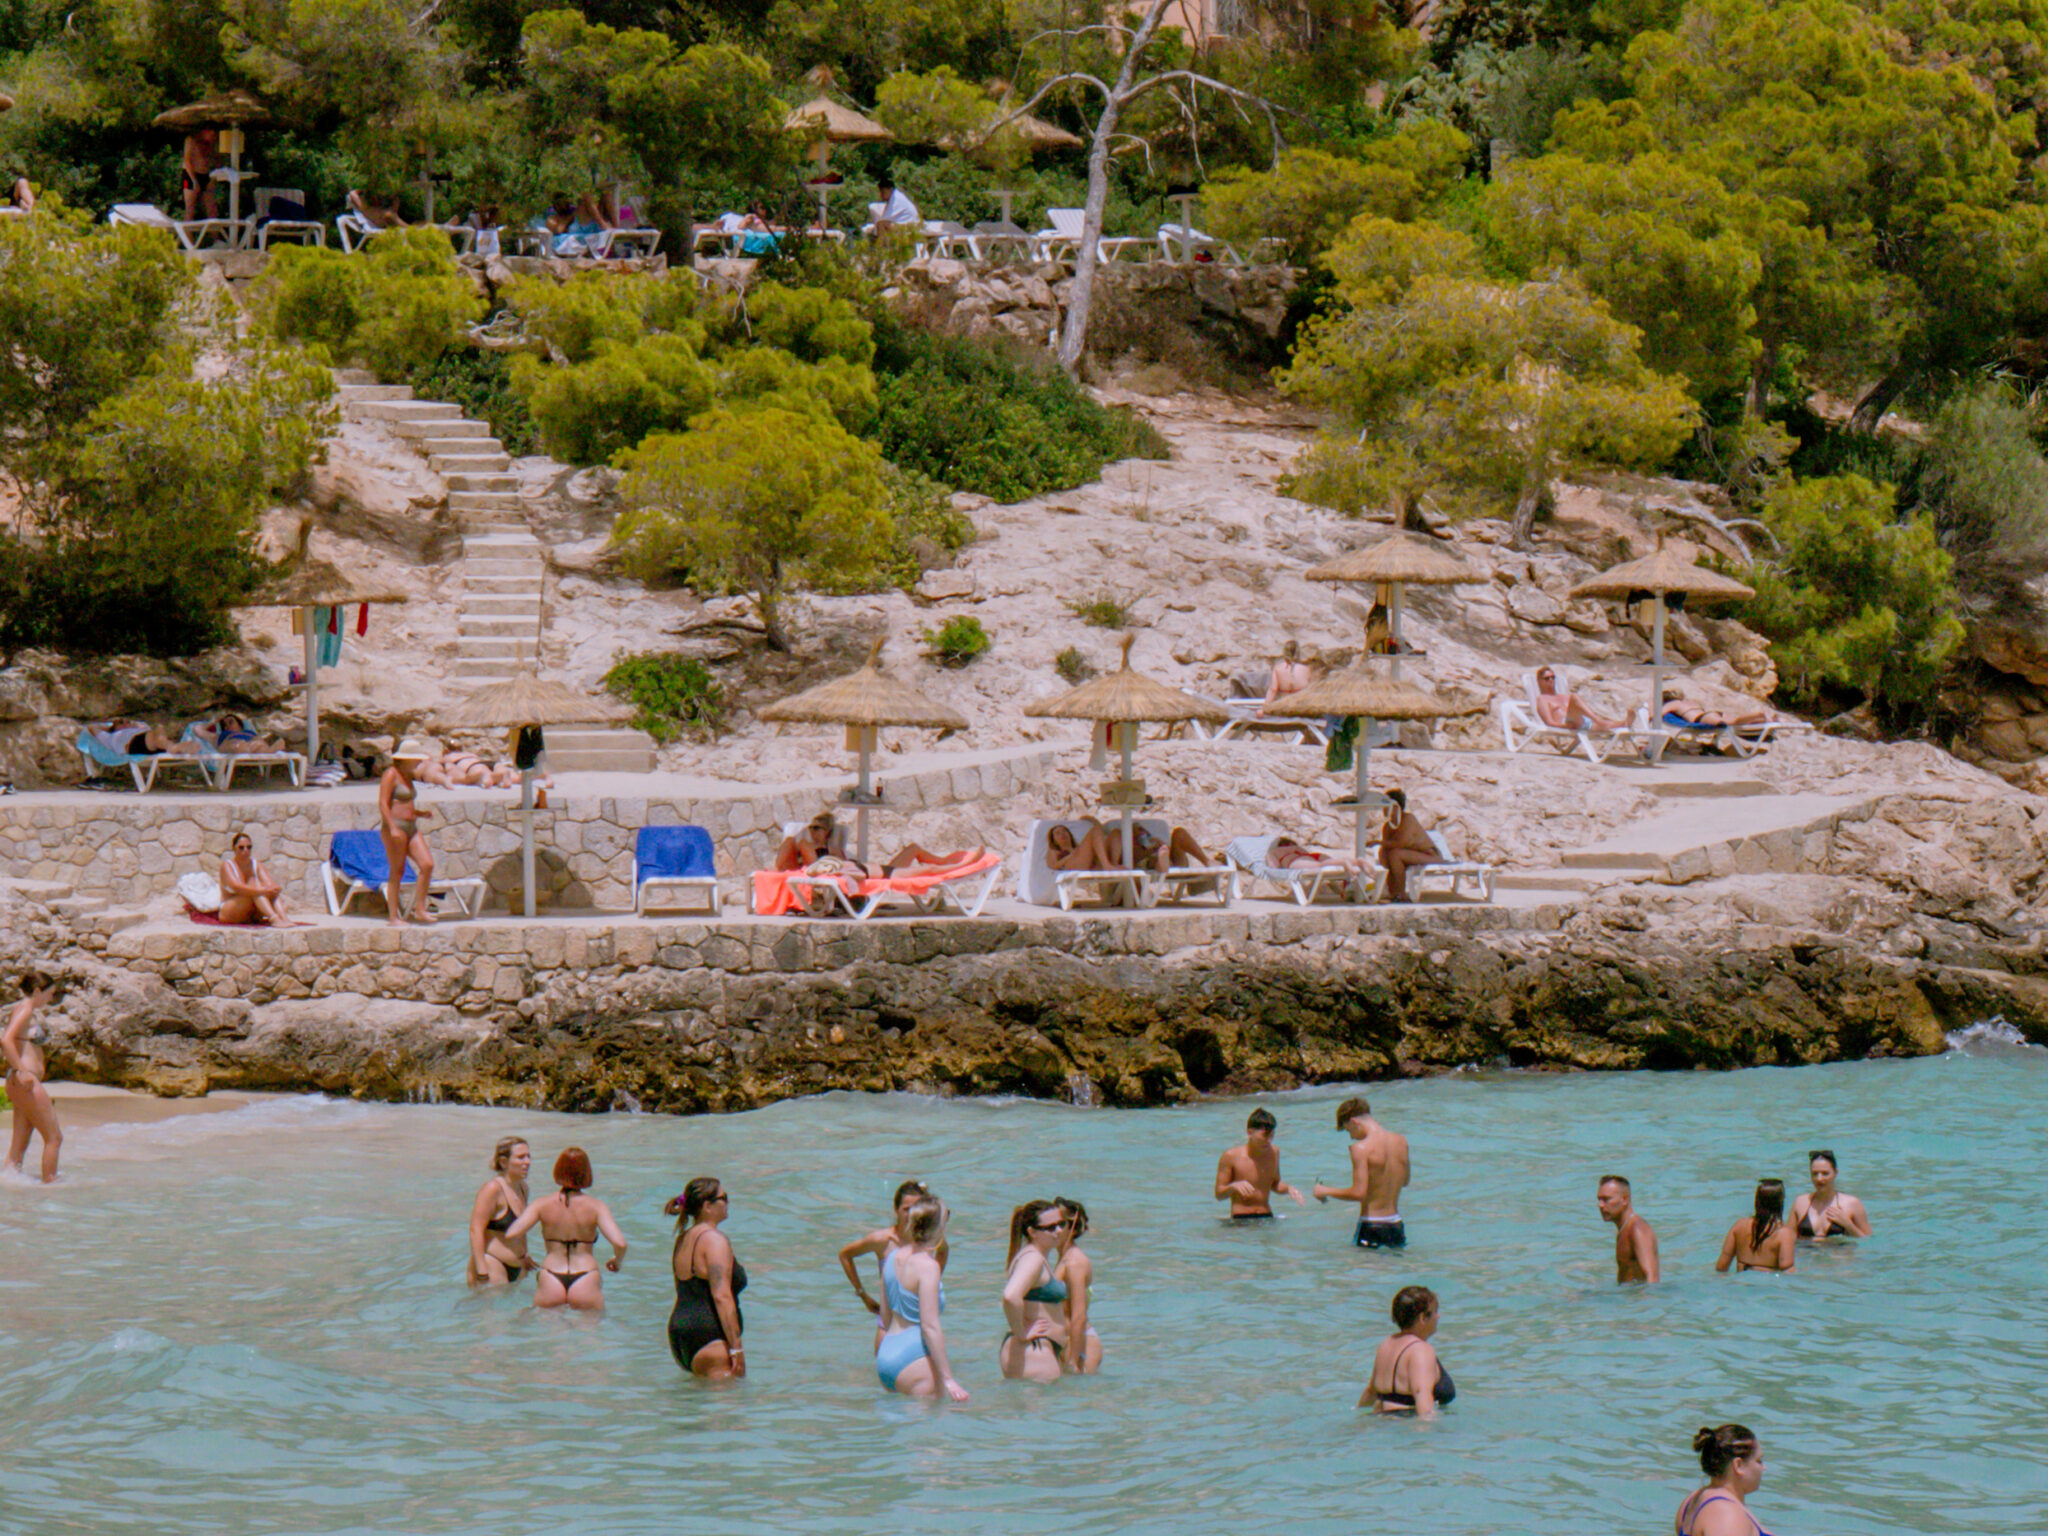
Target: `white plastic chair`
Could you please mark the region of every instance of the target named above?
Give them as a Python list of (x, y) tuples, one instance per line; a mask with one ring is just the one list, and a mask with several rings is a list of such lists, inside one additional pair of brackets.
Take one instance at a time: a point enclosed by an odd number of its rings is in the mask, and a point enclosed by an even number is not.
[(1432, 830), (1426, 834), (1440, 857), (1428, 863), (1408, 866), (1407, 878), (1411, 894), (1420, 895), (1420, 882), (1427, 880), (1442, 880), (1449, 895), (1456, 899), (1462, 883), (1471, 882), (1477, 889), (1477, 901), (1488, 902), (1492, 901), (1494, 868), (1491, 864), (1455, 858), (1440, 832)]
[(271, 240), (275, 238), (290, 239), (302, 244), (309, 243), (324, 247), (326, 234), (325, 224), (315, 219), (271, 220), (268, 213), (275, 200), (294, 202), (304, 208), (306, 201), (305, 193), (299, 189), (260, 187), (254, 189), (256, 243), (259, 249), (266, 251)]
[[(1553, 726), (1543, 720), (1537, 707), (1536, 672), (1523, 672), (1524, 699), (1497, 699), (1495, 710), (1507, 750), (1516, 755), (1535, 742), (1544, 742), (1563, 752), (1583, 754), (1589, 762), (1597, 764), (1620, 750), (1634, 749), (1648, 762), (1657, 764), (1674, 733), (1648, 726), (1645, 709), (1639, 708), (1629, 723), (1613, 729)], [(1570, 691), (1569, 669), (1559, 669), (1560, 682)]]
[(1307, 907), (1329, 894), (1344, 902), (1368, 902), (1380, 899), (1387, 872), (1376, 864), (1366, 871), (1356, 871), (1336, 865), (1275, 866), (1266, 862), (1278, 834), (1235, 838), (1225, 848), (1225, 857), (1243, 877), (1277, 886), (1298, 905)]

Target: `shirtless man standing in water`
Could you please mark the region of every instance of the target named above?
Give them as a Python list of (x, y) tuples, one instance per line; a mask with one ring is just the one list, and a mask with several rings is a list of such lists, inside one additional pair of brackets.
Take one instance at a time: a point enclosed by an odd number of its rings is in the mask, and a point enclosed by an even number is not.
[(1261, 1107), (1254, 1110), (1246, 1122), (1246, 1142), (1221, 1154), (1216, 1174), (1215, 1199), (1231, 1201), (1231, 1218), (1237, 1221), (1273, 1218), (1270, 1199), (1274, 1193), (1290, 1195), (1297, 1204), (1306, 1204), (1302, 1194), (1282, 1180), (1273, 1136), (1278, 1124), (1271, 1112)]
[(1361, 1216), (1355, 1235), (1356, 1246), (1370, 1248), (1405, 1248), (1405, 1227), (1398, 1211), (1398, 1196), (1410, 1179), (1409, 1139), (1382, 1126), (1370, 1115), (1368, 1102), (1360, 1096), (1345, 1100), (1336, 1110), (1336, 1126), (1351, 1136), (1352, 1179), (1348, 1188), (1327, 1187), (1318, 1181), (1311, 1190), (1320, 1203), (1332, 1198), (1360, 1202)]
[(1616, 1227), (1616, 1247), (1617, 1283), (1658, 1283), (1661, 1277), (1657, 1240), (1648, 1222), (1633, 1210), (1631, 1186), (1627, 1178), (1617, 1175), (1604, 1176), (1597, 1187), (1596, 1200), (1601, 1216)]

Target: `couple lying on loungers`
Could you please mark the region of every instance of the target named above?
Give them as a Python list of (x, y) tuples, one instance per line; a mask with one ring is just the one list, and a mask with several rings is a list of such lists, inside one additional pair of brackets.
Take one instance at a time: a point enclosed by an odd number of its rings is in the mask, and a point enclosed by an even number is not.
[(984, 848), (938, 855), (912, 843), (892, 858), (878, 863), (861, 864), (847, 855), (844, 832), (829, 809), (815, 815), (802, 831), (785, 839), (778, 853), (775, 869), (784, 872), (802, 871), (819, 875), (851, 875), (880, 880), (899, 876), (916, 877), (937, 875), (978, 863), (986, 855)]
[[(1537, 712), (1544, 723), (1557, 729), (1618, 731), (1628, 722), (1605, 716), (1586, 704), (1576, 693), (1559, 690), (1554, 670), (1546, 666), (1535, 672)], [(1675, 727), (1730, 728), (1740, 731), (1760, 729), (1773, 718), (1761, 710), (1732, 716), (1683, 698), (1672, 698), (1663, 703), (1662, 724)]]
[(207, 753), (246, 754), (284, 751), (284, 744), (276, 738), (259, 736), (240, 715), (224, 714), (214, 720), (203, 720), (190, 727), (183, 740), (174, 741), (168, 734), (136, 719), (118, 719), (88, 729), (88, 733), (109, 751), (129, 756), (175, 755), (180, 756), (202, 756)]
[[(508, 763), (495, 763), (469, 752), (446, 751), (420, 762), (414, 770), (413, 777), (422, 782), (442, 787), (477, 787), (494, 789), (517, 788), (520, 783), (520, 770)], [(552, 787), (552, 779), (545, 774), (536, 776), (535, 784), (540, 787)]]
[(1208, 866), (1214, 862), (1186, 830), (1175, 826), (1163, 842), (1141, 826), (1133, 827), (1133, 863), (1124, 862), (1122, 831), (1106, 827), (1094, 818), (1083, 818), (1087, 829), (1078, 840), (1065, 824), (1056, 824), (1048, 831), (1046, 860), (1053, 871), (1118, 871), (1127, 869), (1154, 870), (1162, 874), (1175, 867)]

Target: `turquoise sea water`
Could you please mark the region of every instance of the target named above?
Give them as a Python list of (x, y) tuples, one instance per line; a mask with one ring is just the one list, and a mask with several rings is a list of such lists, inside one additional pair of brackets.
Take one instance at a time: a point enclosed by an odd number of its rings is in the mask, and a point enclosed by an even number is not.
[[(1266, 1230), (1232, 1230), (1208, 1197), (1216, 1155), (1241, 1129), (1247, 1101), (1140, 1112), (836, 1095), (725, 1118), (569, 1117), (286, 1099), (227, 1114), (73, 1133), (60, 1187), (0, 1186), (0, 1532), (465, 1532), (1176, 1532), (1658, 1533), (1697, 1476), (1686, 1446), (1697, 1425), (1740, 1418), (1763, 1435), (1768, 1472), (1753, 1507), (1776, 1533), (2038, 1532), (2048, 1527), (2048, 1218), (2040, 1198), (2048, 1051), (1981, 1041), (1940, 1059), (1736, 1073), (1559, 1077), (1483, 1072), (1369, 1088), (1376, 1113), (1411, 1136), (1416, 1167), (1405, 1255), (1358, 1253), (1340, 1208), (1311, 1206)], [(464, 1217), (493, 1139), (511, 1130), (532, 1136), (540, 1175), (563, 1144), (584, 1145), (633, 1245), (603, 1321), (536, 1314), (520, 1295), (470, 1296), (461, 1285)], [(956, 1209), (946, 1331), (971, 1404), (941, 1409), (881, 1395), (871, 1367), (872, 1324), (836, 1269), (835, 1248), (880, 1219), (894, 1183), (928, 1177)], [(1015, 1201), (1057, 1191), (1089, 1203), (1105, 1374), (1044, 1389), (998, 1378), (1000, 1230)], [(668, 1195), (704, 1171), (729, 1181), (753, 1378), (722, 1393), (689, 1382), (666, 1353)], [(1720, 1277), (1710, 1270), (1722, 1233), (1767, 1173), (1800, 1190), (1808, 1146), (1831, 1144), (1878, 1226), (1871, 1241), (1802, 1252), (1793, 1277)], [(1436, 1287), (1459, 1403), (1434, 1425), (1375, 1420), (1351, 1408), (1400, 1284)], [(1593, 1185), (1608, 1170), (1628, 1173), (1662, 1243), (1667, 1285), (1618, 1291)], [(1341, 1178), (1345, 1143), (1330, 1123), (1339, 1088), (1270, 1097), (1290, 1179)]]

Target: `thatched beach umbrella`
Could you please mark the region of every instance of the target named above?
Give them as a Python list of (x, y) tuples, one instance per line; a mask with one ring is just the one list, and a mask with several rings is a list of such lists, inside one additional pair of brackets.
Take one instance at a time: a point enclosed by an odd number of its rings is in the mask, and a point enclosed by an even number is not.
[(816, 170), (812, 182), (819, 196), (821, 229), (829, 225), (828, 201), (830, 185), (824, 181), (831, 149), (836, 144), (892, 141), (895, 136), (887, 127), (821, 93), (790, 112), (785, 121), (785, 131), (810, 133), (822, 128), (822, 136), (811, 150)]
[[(502, 728), (616, 722), (631, 712), (609, 701), (595, 699), (523, 669), (509, 679), (480, 687), (458, 704), (437, 714), (437, 723), (448, 729)], [(523, 915), (535, 916), (535, 860), (533, 823), (535, 766), (530, 763), (521, 769)]]
[(1614, 598), (1630, 603), (1644, 596), (1654, 597), (1653, 658), (1650, 665), (1649, 726), (1657, 729), (1662, 719), (1662, 687), (1665, 664), (1664, 645), (1668, 596), (1675, 594), (1706, 600), (1744, 599), (1756, 596), (1752, 588), (1665, 550), (1660, 537), (1658, 547), (1650, 556), (1624, 563), (1573, 587), (1571, 597)]
[(855, 672), (771, 704), (757, 712), (757, 718), (767, 722), (845, 725), (859, 754), (858, 779), (854, 800), (856, 823), (856, 859), (864, 865), (868, 858), (868, 810), (879, 801), (871, 789), (871, 758), (878, 745), (879, 729), (886, 726), (966, 730), (969, 721), (952, 708), (928, 699), (907, 684), (882, 672), (879, 660), (885, 641), (877, 638), (864, 665)]
[(1229, 712), (1217, 704), (1162, 683), (1130, 668), (1130, 654), (1136, 635), (1126, 634), (1121, 640), (1122, 658), (1119, 670), (1094, 679), (1055, 699), (1036, 701), (1025, 708), (1027, 717), (1077, 719), (1114, 726), (1121, 759), (1121, 779), (1110, 787), (1114, 795), (1104, 802), (1121, 813), (1126, 864), (1134, 861), (1133, 811), (1143, 798), (1143, 783), (1132, 778), (1132, 760), (1140, 725), (1147, 722), (1170, 723), (1199, 720), (1216, 724), (1230, 719)]
[(351, 577), (330, 562), (308, 556), (311, 522), (301, 526), (296, 567), (291, 574), (271, 581), (250, 596), (232, 606), (239, 608), (277, 607), (303, 610), (305, 711), (307, 730), (306, 758), (309, 767), (319, 762), (319, 721), (317, 691), (319, 636), (313, 613), (317, 608), (338, 608), (361, 604), (406, 603), (410, 595)]
[(1389, 631), (1395, 646), (1393, 676), (1398, 678), (1405, 585), (1450, 585), (1482, 581), (1486, 576), (1440, 542), (1398, 529), (1377, 542), (1311, 568), (1304, 574), (1311, 580), (1388, 586)]
[(243, 127), (268, 125), (276, 121), (269, 108), (246, 90), (236, 89), (224, 94), (165, 111), (152, 120), (155, 126), (187, 133), (207, 127), (230, 129), (227, 145), (230, 162), (230, 222), (239, 222), (240, 161), (243, 150), (239, 130)]
[(1362, 654), (1358, 662), (1266, 706), (1266, 714), (1286, 718), (1359, 717), (1360, 729), (1355, 754), (1355, 790), (1350, 802), (1338, 801), (1336, 807), (1353, 811), (1355, 818), (1355, 857), (1364, 858), (1366, 851), (1365, 819), (1369, 811), (1385, 802), (1369, 793), (1369, 725), (1376, 720), (1433, 720), (1468, 714), (1483, 706), (1455, 706), (1394, 676), (1382, 676), (1374, 670), (1371, 654)]

